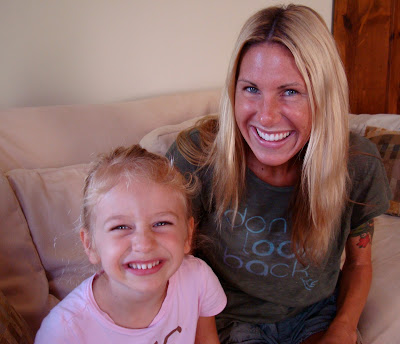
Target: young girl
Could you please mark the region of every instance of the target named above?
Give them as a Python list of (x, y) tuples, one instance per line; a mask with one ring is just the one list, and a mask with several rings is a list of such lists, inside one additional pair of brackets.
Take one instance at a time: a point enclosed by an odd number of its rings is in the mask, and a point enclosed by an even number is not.
[(99, 159), (88, 174), (85, 182), (80, 235), (85, 250), (91, 263), (99, 267), (98, 273), (86, 280), (57, 305), (44, 320), (36, 336), (35, 343), (144, 343), (149, 344), (176, 343), (219, 343), (214, 316), (223, 310), (226, 304), (226, 297), (217, 278), (209, 267), (203, 261), (188, 254), (194, 225), (190, 202), (194, 189), (166, 158), (150, 153), (137, 145), (127, 148), (119, 148)]

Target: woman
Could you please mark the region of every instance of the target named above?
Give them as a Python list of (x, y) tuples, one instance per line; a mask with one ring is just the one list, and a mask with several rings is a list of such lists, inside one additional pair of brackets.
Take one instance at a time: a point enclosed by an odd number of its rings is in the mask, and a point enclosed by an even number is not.
[[(365, 139), (349, 134), (347, 125), (348, 103), (348, 89), (345, 73), (333, 39), (321, 17), (313, 10), (304, 6), (290, 5), (286, 7), (272, 7), (259, 11), (246, 22), (238, 38), (230, 64), (219, 116), (205, 119), (194, 128), (180, 134), (168, 153), (182, 172), (192, 172), (198, 175), (202, 186), (195, 208), (199, 236), (196, 254), (208, 262), (221, 281), (228, 298), (228, 304), (217, 320), (221, 343), (355, 343), (357, 339), (357, 324), (368, 294), (371, 280), (371, 241), (374, 227), (373, 218), (387, 210), (389, 193), (385, 173), (375, 147)], [(340, 261), (345, 247), (346, 259), (340, 274)]]

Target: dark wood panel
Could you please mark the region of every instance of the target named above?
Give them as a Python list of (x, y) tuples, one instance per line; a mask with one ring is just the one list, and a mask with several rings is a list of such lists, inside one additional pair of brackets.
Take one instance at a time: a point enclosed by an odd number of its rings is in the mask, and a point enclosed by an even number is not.
[(399, 113), (399, 82), (400, 78), (399, 67), (399, 0), (336, 0), (334, 6), (334, 14), (333, 33), (344, 63), (349, 82), (350, 92), (350, 110), (354, 113)]
[(388, 92), (387, 113), (395, 113), (400, 114), (400, 0), (393, 0), (392, 15), (391, 23), (390, 40), (389, 65), (389, 76), (387, 88)]

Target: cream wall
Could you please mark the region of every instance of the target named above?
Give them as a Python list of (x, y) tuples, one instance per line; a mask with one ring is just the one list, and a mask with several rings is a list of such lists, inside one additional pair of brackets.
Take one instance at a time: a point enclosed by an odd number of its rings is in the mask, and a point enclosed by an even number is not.
[(30, 106), (81, 103), (101, 103), (128, 100), (142, 97), (179, 91), (218, 87), (223, 84), (230, 54), (239, 31), (245, 20), (256, 11), (268, 5), (293, 2), (308, 5), (321, 14), (330, 28), (332, 13), (332, 0), (277, 1), (273, 0), (109, 0), (0, 0), (0, 107)]

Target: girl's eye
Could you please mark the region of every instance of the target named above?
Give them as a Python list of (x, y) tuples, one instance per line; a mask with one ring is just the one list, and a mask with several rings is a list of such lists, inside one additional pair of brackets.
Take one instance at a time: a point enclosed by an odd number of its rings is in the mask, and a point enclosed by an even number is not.
[(155, 222), (154, 226), (157, 227), (169, 225), (172, 223), (165, 221), (161, 221), (156, 223)]
[(126, 225), (119, 225), (114, 227), (113, 226), (112, 230), (122, 230), (130, 228)]
[(247, 86), (249, 87), (245, 87), (245, 90), (250, 93), (257, 93), (258, 91), (258, 89), (257, 88), (252, 86)]
[(298, 93), (297, 91), (292, 89), (289, 89), (284, 91), (284, 95), (290, 96), (298, 94)]

